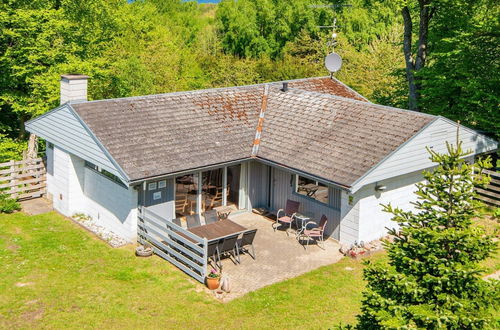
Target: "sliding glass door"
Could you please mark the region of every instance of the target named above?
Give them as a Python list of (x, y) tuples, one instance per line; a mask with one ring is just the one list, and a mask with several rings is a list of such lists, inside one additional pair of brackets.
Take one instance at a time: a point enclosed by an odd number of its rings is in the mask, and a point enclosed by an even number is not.
[(198, 180), (198, 172), (193, 174), (189, 174), (178, 177), (176, 177), (175, 182), (175, 218), (196, 214), (198, 211)]
[(238, 164), (230, 166), (218, 168), (200, 172), (179, 176), (175, 178), (175, 217), (177, 218), (195, 214), (203, 214), (204, 212), (220, 206), (229, 206), (236, 210), (242, 209), (246, 208), (247, 192), (246, 194), (247, 184), (247, 164)]

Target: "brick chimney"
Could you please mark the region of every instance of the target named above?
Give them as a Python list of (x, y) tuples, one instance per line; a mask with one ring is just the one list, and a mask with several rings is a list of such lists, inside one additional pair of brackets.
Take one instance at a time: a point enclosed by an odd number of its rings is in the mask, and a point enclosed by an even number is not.
[(69, 101), (87, 101), (87, 84), (89, 76), (77, 74), (67, 74), (61, 75), (60, 86), (60, 105)]

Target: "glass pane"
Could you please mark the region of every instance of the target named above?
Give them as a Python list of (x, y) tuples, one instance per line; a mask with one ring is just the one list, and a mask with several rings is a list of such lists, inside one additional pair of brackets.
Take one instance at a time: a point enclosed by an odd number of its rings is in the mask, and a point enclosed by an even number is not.
[(240, 179), (241, 165), (238, 165), (232, 166), (227, 167), (227, 206), (234, 206), (239, 210), (239, 201)]
[(183, 217), (183, 216), (195, 214), (197, 209), (197, 201), (198, 179), (198, 174), (188, 174), (180, 177), (176, 177), (175, 181), (176, 185), (175, 190), (175, 207), (176, 217)]
[(224, 173), (222, 168), (202, 172), (202, 184), (203, 182), (202, 191), (202, 210), (210, 210), (216, 207), (223, 205), (223, 175)]
[(317, 200), (323, 203), (328, 204), (328, 187), (321, 183), (311, 179), (300, 176), (298, 176), (297, 183), (296, 191), (297, 193)]

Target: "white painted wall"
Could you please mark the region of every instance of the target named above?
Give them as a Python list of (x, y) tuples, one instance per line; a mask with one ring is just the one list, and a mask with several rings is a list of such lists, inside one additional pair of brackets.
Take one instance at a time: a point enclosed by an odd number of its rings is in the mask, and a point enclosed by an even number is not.
[(106, 177), (84, 166), (84, 160), (68, 153), (55, 145), (53, 149), (47, 152), (47, 162), (53, 166), (53, 172), (48, 171), (47, 178), (48, 191), (52, 196), (54, 208), (64, 215), (70, 217), (76, 213), (83, 213), (89, 215), (101, 225), (131, 242), (135, 241), (137, 230), (137, 204), (138, 200), (137, 191), (131, 188), (126, 188), (112, 181)]
[(137, 233), (137, 208), (138, 198), (136, 190), (129, 187), (128, 189), (112, 181), (103, 175), (85, 167), (84, 170), (85, 183), (84, 188), (84, 202), (81, 208), (81, 212), (90, 215), (93, 219), (97, 219), (99, 224), (130, 241), (134, 241)]
[(414, 210), (414, 206), (410, 203), (417, 200), (417, 196), (413, 193), (417, 190), (415, 184), (424, 180), (420, 170), (410, 173), (380, 181), (378, 184), (386, 186), (386, 190), (382, 192), (375, 192), (375, 184), (368, 184), (353, 194), (353, 205), (348, 204), (348, 192), (343, 192), (342, 197), (341, 222), (340, 225), (340, 239), (341, 243), (349, 245), (359, 241), (369, 242), (387, 235), (387, 228), (397, 228), (397, 224), (391, 220), (392, 215), (383, 211), (382, 204), (390, 204), (395, 207), (398, 207), (406, 211)]
[(68, 196), (68, 191), (69, 185), (68, 181), (70, 161), (70, 155), (56, 146), (54, 146), (52, 154), (53, 165), (53, 175), (48, 175), (47, 181), (48, 191), (52, 196), (54, 209), (65, 215), (69, 215)]
[(424, 180), (421, 171), (411, 173), (381, 181), (378, 184), (386, 186), (386, 190), (382, 192), (375, 192), (375, 184), (370, 184), (363, 187), (358, 193), (360, 200), (359, 211), (359, 241), (368, 242), (377, 239), (387, 234), (387, 228), (397, 228), (397, 223), (391, 221), (392, 214), (384, 212), (381, 204), (390, 204), (394, 207), (398, 207), (406, 211), (415, 210), (410, 201), (416, 201), (417, 197), (414, 193), (417, 189), (415, 184)]
[(349, 198), (350, 194), (346, 191), (341, 191), (341, 204), (339, 237), (339, 241), (344, 244), (350, 245), (356, 243), (354, 242), (359, 242), (359, 208), (360, 204), (357, 195), (352, 195), (353, 199), (352, 206), (349, 202)]

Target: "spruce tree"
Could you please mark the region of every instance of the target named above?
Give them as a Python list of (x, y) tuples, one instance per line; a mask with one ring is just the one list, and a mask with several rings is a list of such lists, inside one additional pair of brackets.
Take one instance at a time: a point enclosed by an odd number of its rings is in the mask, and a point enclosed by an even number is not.
[(466, 163), (463, 158), (467, 153), (462, 152), (461, 143), (456, 146), (447, 144), (448, 154), (441, 154), (429, 149), (430, 159), (438, 165), (434, 170), (424, 172), (425, 181), (417, 184), (416, 199), (414, 211), (406, 211), (387, 205), (383, 205), (385, 211), (393, 214), (393, 221), (398, 222), (399, 228), (390, 230), (395, 240), (385, 243), (389, 260), (388, 264), (368, 264), (363, 276), (368, 283), (363, 297), (361, 313), (358, 317), (358, 328), (365, 329), (394, 328), (419, 328), (434, 329), (438, 328), (461, 329), (493, 327), (490, 313), (499, 300), (498, 282), (490, 282), (482, 279), (482, 270), (478, 263), (490, 256), (496, 247), (493, 237), (486, 235), (483, 229), (472, 225), (473, 218), (478, 215), (480, 203), (475, 200), (474, 186), (486, 185), (490, 178), (482, 173), (482, 169), (491, 166), (489, 159), (479, 161), (472, 165)]

